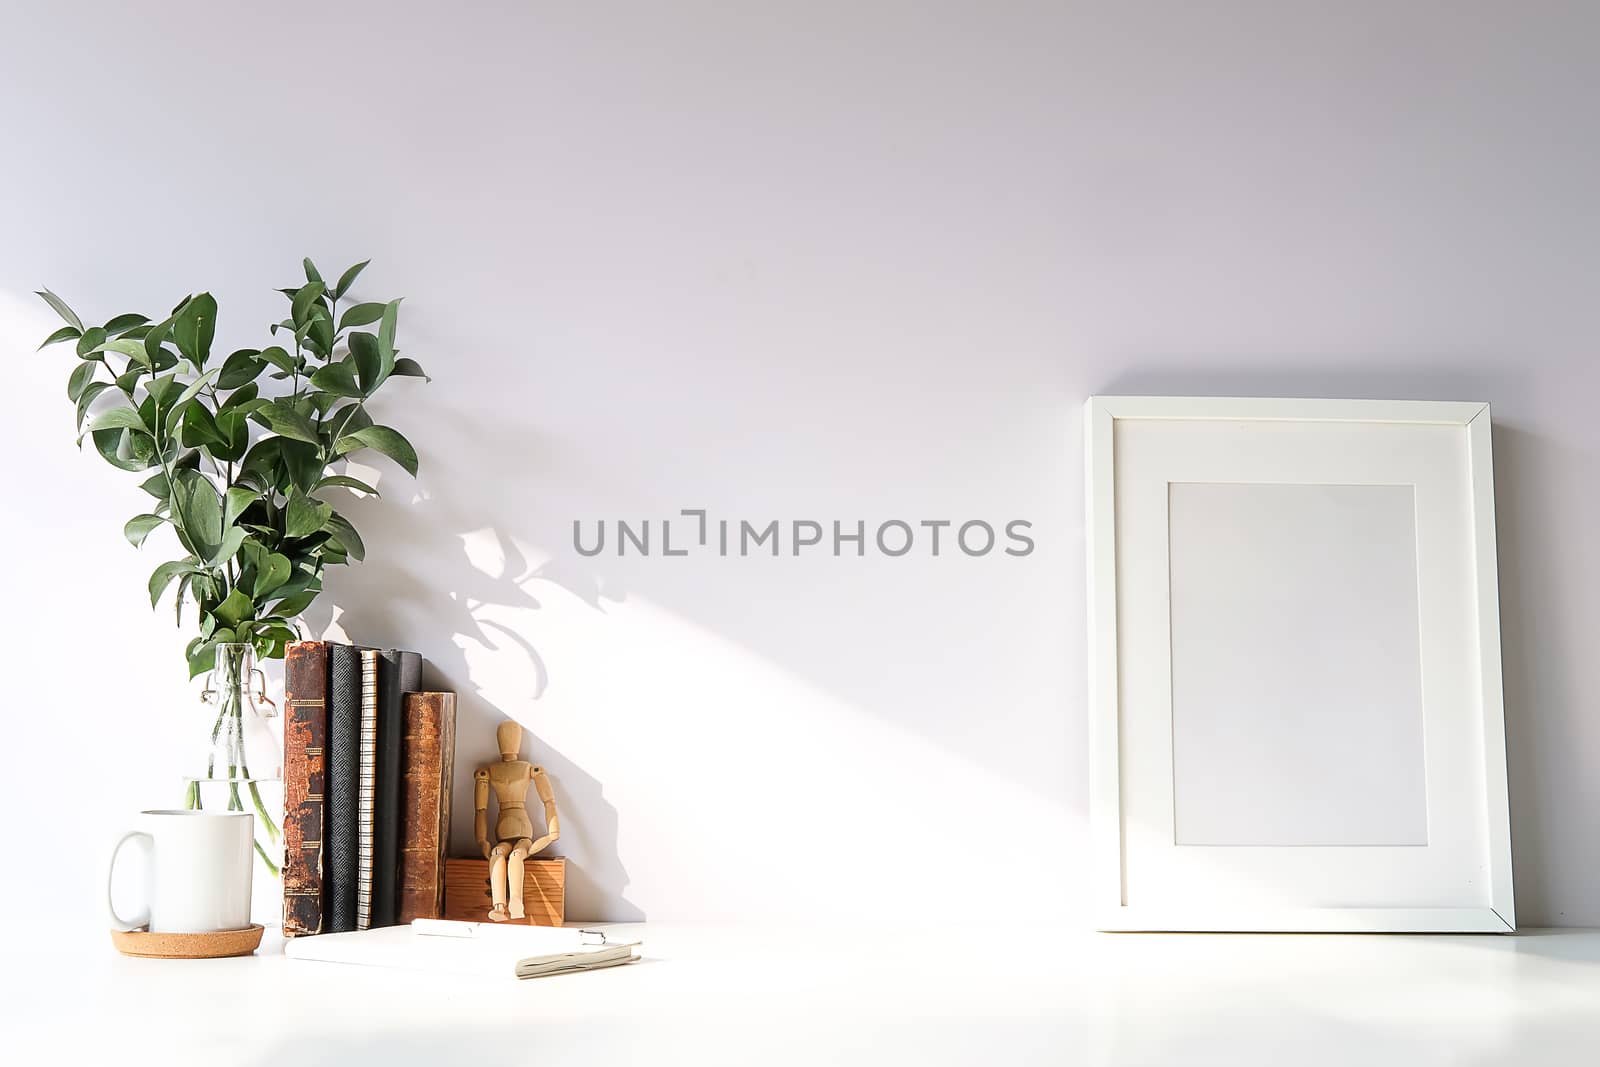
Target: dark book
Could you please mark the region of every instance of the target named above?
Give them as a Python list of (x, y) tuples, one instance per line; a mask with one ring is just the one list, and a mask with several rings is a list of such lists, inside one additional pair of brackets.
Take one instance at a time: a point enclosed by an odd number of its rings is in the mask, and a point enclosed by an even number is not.
[(411, 692), (403, 700), (403, 769), (400, 832), (401, 856), (399, 878), (397, 923), (406, 924), (418, 918), (443, 919), (454, 755), (456, 695), (449, 692)]
[(421, 657), (419, 653), (390, 649), (377, 654), (376, 756), (372, 903), (371, 926), (395, 925), (398, 913), (398, 883), (401, 860), (401, 796), (403, 772), (403, 694), (421, 689)]
[(285, 856), (283, 871), (283, 935), (289, 937), (318, 934), (324, 929), (324, 809), (327, 723), (326, 698), (329, 678), (326, 645), (322, 642), (294, 642), (287, 646), (285, 671), (286, 691), (284, 724)]
[(377, 739), (377, 688), (379, 652), (364, 648), (360, 653), (361, 673), (361, 695), (359, 737), (359, 776), (357, 814), (357, 853), (356, 930), (365, 930), (371, 928), (374, 883)]
[(325, 932), (346, 932), (356, 930), (356, 904), (359, 813), (361, 678), (360, 648), (330, 643), (327, 647), (329, 674), (327, 702), (328, 718), (325, 801), (324, 866)]

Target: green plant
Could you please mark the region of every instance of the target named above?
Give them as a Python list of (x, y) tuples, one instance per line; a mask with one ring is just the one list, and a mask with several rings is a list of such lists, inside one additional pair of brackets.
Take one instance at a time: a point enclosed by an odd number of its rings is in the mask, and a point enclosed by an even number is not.
[[(240, 349), (210, 368), (218, 304), (209, 292), (186, 297), (163, 322), (128, 313), (89, 328), (67, 304), (47, 289), (38, 294), (67, 322), (39, 347), (74, 341), (78, 361), (68, 378), (68, 397), (76, 406), (80, 447), (86, 435), (104, 460), (122, 470), (153, 473), (140, 485), (155, 503), (125, 524), (124, 535), (137, 548), (162, 525), (171, 525), (186, 555), (156, 566), (148, 584), (153, 608), (176, 582), (175, 615), (181, 627), (185, 600), (195, 601), (198, 632), (186, 650), (192, 677), (208, 669), (218, 642), (250, 643), (261, 658), (280, 658), (295, 634), (294, 621), (321, 592), (324, 567), (364, 558), (364, 546), (356, 529), (322, 494), (335, 487), (375, 495), (377, 490), (341, 471), (345, 458), (367, 449), (378, 450), (415, 476), (417, 453), (397, 430), (373, 423), (365, 404), (393, 376), (426, 377), (416, 361), (400, 357), (395, 346), (399, 301), (355, 303), (339, 314), (338, 305), (367, 263), (354, 265), (329, 287), (309, 258), (304, 261), (306, 284), (281, 290), (290, 302), (290, 316), (269, 329), (286, 340), (263, 349)], [(263, 375), (283, 385), (270, 391), (259, 382)], [(117, 401), (90, 416), (98, 400)]]
[[(211, 356), (218, 306), (210, 292), (186, 297), (159, 323), (139, 314), (122, 314), (91, 327), (49, 289), (38, 293), (66, 322), (39, 347), (72, 342), (78, 359), (68, 378), (68, 399), (75, 405), (80, 448), (85, 436), (107, 462), (124, 471), (149, 473), (140, 486), (154, 500), (148, 511), (127, 520), (123, 535), (137, 548), (159, 527), (171, 525), (184, 555), (156, 566), (147, 583), (153, 609), (175, 584), (174, 615), (182, 627), (185, 601), (194, 602), (196, 635), (186, 648), (191, 678), (211, 668), (218, 643), (250, 644), (260, 658), (280, 658), (296, 633), (296, 619), (321, 592), (325, 567), (364, 558), (364, 545), (355, 528), (325, 495), (334, 489), (376, 495), (376, 489), (344, 472), (346, 458), (368, 449), (384, 454), (415, 476), (417, 455), (401, 432), (373, 422), (365, 405), (392, 376), (425, 377), (420, 366), (395, 348), (399, 300), (339, 305), (367, 263), (354, 265), (329, 286), (309, 258), (304, 260), (305, 284), (281, 290), (290, 303), (289, 317), (269, 327), (278, 344), (235, 351), (217, 363)], [(249, 779), (242, 751), (229, 755), (229, 781)], [(212, 733), (214, 742), (227, 717), (241, 711), (224, 703)]]

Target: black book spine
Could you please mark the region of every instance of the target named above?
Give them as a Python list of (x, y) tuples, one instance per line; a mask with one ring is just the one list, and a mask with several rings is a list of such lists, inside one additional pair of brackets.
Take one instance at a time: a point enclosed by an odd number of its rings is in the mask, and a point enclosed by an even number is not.
[(359, 740), (361, 708), (361, 666), (359, 648), (329, 644), (327, 650), (329, 663), (327, 758), (325, 818), (325, 870), (326, 932), (346, 932), (356, 930), (356, 904), (358, 845)]
[(403, 776), (404, 694), (421, 689), (421, 656), (414, 652), (387, 649), (378, 656), (377, 765), (372, 926), (393, 925), (398, 921), (400, 868), (402, 853), (400, 834)]

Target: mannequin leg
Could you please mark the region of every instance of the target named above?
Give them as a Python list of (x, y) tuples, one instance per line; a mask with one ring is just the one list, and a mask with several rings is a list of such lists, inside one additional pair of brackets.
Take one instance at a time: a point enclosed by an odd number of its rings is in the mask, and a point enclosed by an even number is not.
[[(509, 918), (507, 911), (507, 855), (513, 847), (508, 843), (496, 844), (491, 853), (490, 864), (490, 881), (492, 905), (487, 917), (493, 921), (504, 922)], [(518, 882), (518, 893), (520, 898), (520, 876)]]
[(510, 918), (516, 920), (525, 919), (523, 888), (524, 884), (524, 861), (530, 853), (532, 844), (531, 840), (525, 838), (518, 841), (510, 853), (507, 879), (509, 891)]

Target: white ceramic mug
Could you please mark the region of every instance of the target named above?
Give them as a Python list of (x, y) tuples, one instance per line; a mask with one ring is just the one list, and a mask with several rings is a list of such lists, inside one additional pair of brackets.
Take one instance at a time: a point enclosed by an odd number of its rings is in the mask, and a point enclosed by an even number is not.
[[(253, 816), (246, 812), (217, 812), (170, 810), (150, 810), (139, 813), (141, 829), (126, 832), (113, 848), (108, 875), (108, 908), (113, 922), (118, 929), (132, 930), (147, 926), (152, 933), (196, 933), (243, 929), (249, 926), (254, 837)], [(119, 915), (110, 894), (110, 883), (120, 851), (131, 841), (145, 848), (147, 873), (144, 910), (129, 919)]]

